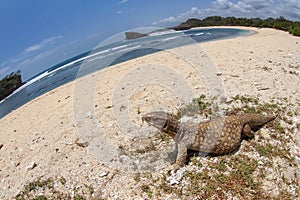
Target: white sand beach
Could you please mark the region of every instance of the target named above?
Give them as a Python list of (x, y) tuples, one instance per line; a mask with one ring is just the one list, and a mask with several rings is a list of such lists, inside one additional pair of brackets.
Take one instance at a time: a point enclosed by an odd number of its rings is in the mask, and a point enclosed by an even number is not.
[[(89, 130), (97, 123), (97, 129), (114, 144), (127, 146), (135, 135), (141, 132), (157, 133), (154, 128), (141, 126), (141, 116), (150, 111), (160, 109), (175, 113), (182, 104), (190, 102), (201, 94), (208, 96), (219, 88), (228, 101), (237, 95), (258, 98), (261, 103), (286, 100), (282, 107), (287, 106), (285, 110), (294, 110), (290, 126), (281, 125), (286, 128), (286, 137), (289, 153), (295, 158), (293, 166), (278, 161), (280, 156), (272, 159), (273, 168), (264, 161), (264, 157), (255, 157), (258, 153), (250, 153), (249, 157), (261, 162), (262, 167), (269, 170), (261, 184), (264, 191), (261, 197), (280, 198), (283, 194), (280, 188), (284, 188), (295, 199), (299, 193), (300, 169), (300, 130), (298, 130), (300, 121), (300, 38), (279, 30), (236, 27), (243, 29), (255, 31), (253, 35), (196, 44), (159, 52), (127, 61), (94, 73), (62, 86), (35, 99), (0, 119), (0, 199), (10, 199), (25, 191), (32, 192), (37, 196), (41, 195), (50, 196), (60, 195), (71, 198), (82, 196), (88, 199), (98, 198), (113, 199), (185, 199), (198, 197), (185, 190), (192, 183), (191, 178), (184, 178), (178, 185), (172, 186), (165, 179), (163, 169), (152, 172), (151, 176), (134, 173), (108, 166), (98, 161), (110, 157), (103, 152), (98, 157), (89, 146), (103, 139), (91, 140), (93, 130)], [(39, 180), (48, 180), (49, 188), (26, 189), (29, 183)], [(250, 141), (243, 141), (240, 151), (247, 152), (248, 146), (258, 141), (257, 137)], [(224, 157), (196, 158), (204, 163), (217, 162)], [(182, 194), (162, 190), (162, 184), (177, 191), (183, 187)], [(269, 141), (272, 130), (265, 128), (261, 131)], [(185, 173), (194, 172), (196, 166), (189, 162)], [(239, 194), (227, 192), (224, 198), (236, 197), (240, 198)], [(207, 82), (207, 77), (214, 76), (214, 83)], [(93, 123), (87, 126), (83, 124), (89, 119), (93, 119)], [(206, 71), (209, 66), (216, 66), (212, 71)], [(286, 170), (293, 175), (284, 175)], [(136, 149), (143, 143), (137, 142)], [(288, 181), (282, 184), (283, 177)]]

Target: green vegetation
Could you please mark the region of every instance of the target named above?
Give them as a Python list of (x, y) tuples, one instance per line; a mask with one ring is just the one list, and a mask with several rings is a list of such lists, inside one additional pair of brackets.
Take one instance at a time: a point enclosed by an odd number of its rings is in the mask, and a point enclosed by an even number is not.
[(190, 116), (197, 114), (208, 116), (212, 114), (212, 104), (210, 100), (206, 97), (207, 96), (203, 94), (198, 97), (199, 98), (194, 98), (192, 101), (192, 103), (190, 103), (180, 108), (176, 114), (176, 117), (179, 119), (183, 116), (185, 115)]
[[(296, 143), (293, 140), (295, 130), (288, 129), (287, 124), (290, 124), (291, 117), (299, 115), (299, 105), (293, 104), (285, 97), (277, 97), (267, 102), (263, 102), (257, 97), (237, 95), (238, 96), (231, 97), (232, 101), (228, 101), (229, 110), (227, 115), (232, 115), (242, 113), (252, 112), (264, 114), (278, 114), (278, 117), (273, 121), (267, 124), (260, 130), (255, 135), (254, 139), (242, 141), (241, 147), (236, 153), (220, 156), (208, 155), (204, 157), (196, 156), (191, 157), (187, 164), (178, 184), (170, 184), (169, 176), (171, 175), (169, 171), (162, 171), (131, 174), (126, 174), (128, 177), (128, 183), (133, 180), (132, 191), (127, 192), (137, 196), (135, 198), (154, 199), (237, 199), (299, 199), (300, 195), (299, 185), (296, 172), (299, 167), (292, 149)], [(102, 199), (104, 194), (98, 193), (99, 187), (102, 191), (102, 186), (95, 186), (87, 184), (79, 185), (74, 185), (74, 188), (69, 188), (70, 185), (64, 177), (52, 177), (54, 178), (42, 179), (40, 178), (23, 186), (23, 187), (15, 199)], [(194, 99), (191, 104), (186, 105), (178, 115), (191, 113), (190, 109), (194, 109), (196, 114), (211, 116), (210, 112), (213, 106), (210, 99), (203, 95), (198, 96), (200, 97)], [(136, 153), (144, 153), (154, 150), (151, 148), (156, 148), (156, 141), (165, 141), (171, 139), (164, 134), (158, 134), (151, 143), (147, 144), (137, 149)], [(115, 184), (111, 179), (102, 179), (107, 184)], [(116, 172), (120, 176), (122, 172)], [(120, 183), (116, 182), (116, 187)]]
[[(204, 158), (196, 156), (191, 157), (189, 162), (183, 175), (181, 183), (177, 184), (171, 185), (167, 179), (170, 174), (166, 173), (161, 175), (159, 180), (150, 177), (143, 179), (141, 173), (135, 179), (140, 186), (142, 191), (150, 198), (159, 198), (167, 194), (175, 198), (191, 199), (195, 197), (203, 199), (212, 199), (216, 198), (225, 199), (234, 197), (238, 199), (268, 199), (273, 198), (288, 199), (292, 199), (299, 196), (299, 190), (296, 183), (293, 183), (296, 192), (286, 189), (292, 185), (290, 182), (285, 181), (285, 175), (277, 176), (280, 181), (280, 185), (278, 188), (278, 193), (270, 194), (266, 190), (266, 184), (273, 179), (268, 177), (269, 171), (276, 172), (284, 169), (285, 166), (296, 167), (297, 165), (289, 146), (293, 140), (291, 133), (284, 124), (289, 122), (290, 118), (298, 113), (294, 106), (288, 102), (287, 98), (272, 99), (268, 102), (263, 102), (256, 97), (238, 95), (231, 98), (232, 100), (228, 104), (229, 109), (225, 115), (233, 115), (243, 113), (278, 114), (277, 118), (263, 127), (264, 133), (258, 131), (253, 139), (244, 141), (240, 150), (232, 155), (226, 155), (214, 157), (213, 155), (208, 155)], [(190, 103), (181, 108), (177, 114), (179, 118), (185, 115), (195, 114), (212, 116), (212, 101), (204, 95), (201, 95)], [(279, 159), (282, 166), (277, 165)]]
[(195, 27), (218, 26), (246, 26), (250, 27), (269, 28), (274, 28), (280, 30), (287, 31), (291, 34), (295, 35), (296, 36), (300, 36), (300, 22), (296, 22), (288, 20), (281, 16), (281, 17), (275, 19), (273, 18), (262, 19), (258, 18), (252, 18), (250, 19), (244, 18), (228, 17), (224, 18), (219, 16), (212, 16), (206, 18), (202, 20), (193, 18), (194, 19), (189, 19), (185, 22), (173, 28), (176, 30), (184, 30), (189, 29)]
[(22, 81), (20, 71), (15, 72), (17, 73), (12, 72), (11, 74), (6, 76), (6, 77), (1, 80), (0, 81), (0, 101), (2, 100), (11, 94), (18, 88), (24, 84)]
[[(74, 193), (68, 192), (64, 189), (61, 189), (66, 186), (66, 179), (63, 177), (52, 177), (54, 178), (43, 179), (39, 178), (36, 180), (28, 183), (28, 184), (24, 186), (23, 190), (18, 193), (15, 197), (16, 200), (32, 199), (36, 200), (57, 199), (72, 199), (76, 200), (93, 199), (92, 197), (94, 193), (95, 189), (92, 186), (85, 184), (80, 187), (85, 189), (85, 193), (77, 191), (78, 190), (74, 189)], [(96, 199), (100, 199), (102, 198), (98, 198)], [(74, 195), (73, 197), (71, 196)]]

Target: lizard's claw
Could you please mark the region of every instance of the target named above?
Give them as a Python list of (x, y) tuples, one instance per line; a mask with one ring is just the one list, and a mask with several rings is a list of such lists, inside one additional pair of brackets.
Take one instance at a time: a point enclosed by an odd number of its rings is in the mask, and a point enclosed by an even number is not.
[(177, 164), (173, 164), (175, 165), (171, 165), (166, 168), (165, 169), (166, 172), (169, 173), (176, 173), (176, 171), (181, 167)]

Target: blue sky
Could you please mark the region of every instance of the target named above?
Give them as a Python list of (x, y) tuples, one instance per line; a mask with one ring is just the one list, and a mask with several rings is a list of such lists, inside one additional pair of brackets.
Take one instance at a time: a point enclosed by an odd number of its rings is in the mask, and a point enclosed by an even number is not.
[(46, 69), (66, 59), (90, 49), (94, 47), (102, 41), (114, 34), (131, 29), (150, 26), (169, 27), (180, 23), (191, 17), (202, 18), (213, 15), (244, 17), (262, 17), (262, 18), (283, 16), (289, 19), (300, 21), (300, 0), (294, 0), (187, 0), (87, 0), (89, 1), (79, 0), (0, 0), (0, 24), (1, 28), (0, 37), (0, 78), (13, 71), (21, 70), (24, 81)]

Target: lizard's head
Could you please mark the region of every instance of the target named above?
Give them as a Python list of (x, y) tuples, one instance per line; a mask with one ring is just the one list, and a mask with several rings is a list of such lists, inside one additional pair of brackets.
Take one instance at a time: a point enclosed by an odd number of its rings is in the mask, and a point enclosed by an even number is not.
[(163, 111), (153, 111), (155, 112), (150, 112), (146, 114), (142, 117), (142, 122), (146, 121), (148, 124), (157, 128), (160, 130), (163, 130), (167, 128), (168, 122), (168, 118), (170, 114), (167, 113)]

